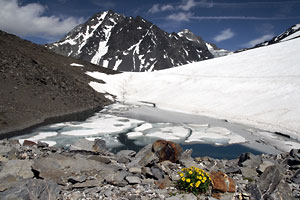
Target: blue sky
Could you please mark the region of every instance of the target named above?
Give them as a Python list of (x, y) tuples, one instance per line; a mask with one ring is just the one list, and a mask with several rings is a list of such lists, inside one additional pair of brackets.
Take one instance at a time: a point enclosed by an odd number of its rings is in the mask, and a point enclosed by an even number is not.
[(118, 13), (134, 17), (139, 15), (157, 25), (162, 29), (168, 32), (177, 32), (183, 29), (187, 28), (207, 41), (217, 44), (219, 47), (231, 50), (235, 50), (246, 47), (250, 47), (260, 42), (270, 39), (274, 36), (279, 34), (291, 26), (300, 22), (300, 0), (190, 0), (166, 1), (158, 0), (149, 0), (145, 1), (137, 0), (113, 0), (109, 1), (101, 0), (0, 0), (0, 29), (17, 35), (33, 42), (41, 44), (58, 40), (78, 24), (83, 22), (96, 13), (111, 9)]

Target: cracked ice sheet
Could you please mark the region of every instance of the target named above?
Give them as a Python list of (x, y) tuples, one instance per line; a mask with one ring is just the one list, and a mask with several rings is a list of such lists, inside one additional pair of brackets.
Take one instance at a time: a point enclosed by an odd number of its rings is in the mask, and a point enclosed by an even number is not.
[(168, 126), (164, 127), (151, 129), (149, 129), (146, 131), (146, 137), (159, 138), (166, 140), (175, 141), (183, 141), (189, 136), (190, 132), (190, 130), (184, 127), (180, 126)]
[(217, 145), (224, 145), (240, 143), (245, 143), (247, 140), (243, 137), (239, 135), (234, 133), (227, 129), (222, 127), (211, 127), (204, 125), (200, 126), (190, 125), (191, 130), (192, 128), (192, 133), (190, 137), (184, 142), (189, 143), (195, 143), (199, 142), (204, 143), (209, 143)]
[(86, 137), (85, 139), (89, 141), (94, 141), (96, 139), (100, 139), (105, 140), (106, 146), (108, 148), (115, 148), (119, 147), (124, 146), (117, 138), (118, 137), (111, 137), (107, 136), (109, 137)]
[(61, 129), (60, 132), (62, 135), (77, 136), (101, 135), (116, 135), (120, 133), (127, 132), (128, 129), (134, 128), (143, 123), (143, 121), (125, 118), (121, 117), (117, 117), (112, 115), (103, 114), (101, 115), (97, 115), (88, 119), (85, 121), (81, 123), (73, 124), (68, 123), (67, 127)]

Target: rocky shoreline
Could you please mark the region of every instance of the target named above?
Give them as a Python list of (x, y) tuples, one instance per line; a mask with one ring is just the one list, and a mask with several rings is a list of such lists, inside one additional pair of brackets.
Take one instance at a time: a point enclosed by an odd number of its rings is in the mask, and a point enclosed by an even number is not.
[[(291, 200), (300, 198), (300, 150), (292, 150), (288, 153), (273, 155), (266, 154), (260, 155), (255, 155), (248, 153), (243, 154), (238, 158), (231, 160), (220, 160), (207, 157), (191, 158), (191, 150), (182, 151), (180, 146), (174, 143), (161, 140), (146, 146), (138, 152), (124, 150), (114, 154), (106, 150), (105, 140), (97, 140), (90, 142), (85, 141), (75, 149), (51, 147), (44, 143), (36, 143), (26, 140), (22, 146), (17, 140), (0, 140), (0, 200), (13, 199), (86, 199), (165, 199), (171, 200), (188, 199), (220, 199), (224, 200), (231, 199), (280, 199)], [(213, 183), (210, 191), (206, 194), (196, 196), (190, 193), (185, 193), (176, 189), (176, 183), (180, 178), (178, 174), (182, 168), (192, 166), (200, 168), (209, 173)]]

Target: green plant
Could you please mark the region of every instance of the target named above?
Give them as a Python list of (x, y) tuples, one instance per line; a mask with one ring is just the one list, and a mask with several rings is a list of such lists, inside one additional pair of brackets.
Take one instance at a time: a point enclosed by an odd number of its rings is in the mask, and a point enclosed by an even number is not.
[(183, 168), (179, 173), (180, 179), (177, 183), (178, 189), (182, 190), (186, 192), (190, 192), (196, 195), (197, 195), (200, 193), (205, 193), (208, 191), (209, 187), (211, 184), (211, 180), (208, 174), (204, 170), (191, 166), (193, 167), (187, 168)]

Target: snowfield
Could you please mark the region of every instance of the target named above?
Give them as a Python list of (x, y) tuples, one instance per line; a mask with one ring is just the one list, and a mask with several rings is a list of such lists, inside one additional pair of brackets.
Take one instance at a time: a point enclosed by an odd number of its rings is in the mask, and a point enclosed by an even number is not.
[(155, 103), (160, 108), (213, 117), (249, 125), (269, 131), (275, 131), (290, 135), (294, 139), (300, 141), (300, 39), (292, 40), (231, 55), (214, 59), (193, 63), (178, 67), (160, 71), (140, 73), (125, 73), (114, 75), (107, 75), (96, 72), (87, 72), (87, 74), (97, 79), (103, 80), (106, 84), (101, 84), (96, 81), (90, 82), (90, 86), (99, 92), (106, 92), (117, 96), (120, 101), (131, 102), (146, 101)]

